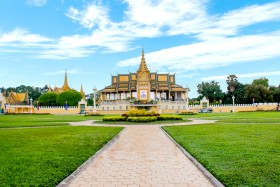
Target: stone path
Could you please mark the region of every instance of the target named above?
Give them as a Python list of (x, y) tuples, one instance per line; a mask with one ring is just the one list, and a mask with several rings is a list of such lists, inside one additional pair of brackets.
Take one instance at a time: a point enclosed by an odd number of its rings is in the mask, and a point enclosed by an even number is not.
[[(108, 187), (113, 186), (141, 186), (145, 187), (152, 186), (181, 186), (187, 187), (206, 186), (204, 187), (213, 186), (203, 174), (162, 131), (158, 125), (129, 125), (120, 135), (119, 139), (111, 146), (95, 158), (95, 160), (86, 167), (72, 180), (68, 186), (95, 186), (100, 187), (104, 186)], [(82, 122), (83, 125), (92, 125), (92, 123), (86, 122)], [(73, 125), (77, 125), (77, 123), (70, 123)]]

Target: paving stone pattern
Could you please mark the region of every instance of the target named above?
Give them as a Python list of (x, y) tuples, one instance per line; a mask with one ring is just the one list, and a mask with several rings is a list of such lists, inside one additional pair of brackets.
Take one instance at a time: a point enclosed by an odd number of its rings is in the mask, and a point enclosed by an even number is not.
[(144, 125), (127, 127), (116, 142), (102, 153), (89, 165), (74, 178), (68, 186), (74, 187), (79, 186), (91, 186), (102, 187), (121, 186), (134, 187), (162, 186), (173, 187), (171, 186), (193, 187), (202, 186), (204, 187), (213, 186), (209, 181), (202, 173), (180, 150), (162, 131), (159, 126)]

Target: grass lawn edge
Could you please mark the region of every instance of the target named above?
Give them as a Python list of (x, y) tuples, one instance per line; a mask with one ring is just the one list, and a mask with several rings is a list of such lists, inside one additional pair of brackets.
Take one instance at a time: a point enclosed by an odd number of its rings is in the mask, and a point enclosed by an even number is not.
[(167, 137), (177, 146), (190, 161), (202, 172), (204, 176), (206, 176), (211, 183), (212, 184), (217, 187), (224, 187), (224, 185), (214, 176), (201, 164), (189, 153), (179, 144), (163, 129), (164, 126), (160, 127), (160, 128)]
[(77, 176), (93, 162), (94, 162), (95, 158), (99, 156), (101, 154), (108, 148), (112, 146), (119, 138), (121, 134), (125, 131), (126, 128), (123, 128), (119, 133), (108, 142), (92, 156), (86, 161), (81, 165), (72, 173), (57, 185), (56, 187), (61, 187), (68, 186), (73, 179)]

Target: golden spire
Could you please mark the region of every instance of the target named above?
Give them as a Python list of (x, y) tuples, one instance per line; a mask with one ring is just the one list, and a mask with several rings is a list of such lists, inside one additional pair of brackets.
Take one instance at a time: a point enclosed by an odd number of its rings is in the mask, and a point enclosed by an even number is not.
[(63, 90), (66, 91), (70, 90), (70, 88), (68, 84), (67, 73), (67, 71), (65, 71), (64, 85), (62, 87)]
[(52, 90), (50, 85), (49, 83), (48, 92), (52, 92)]
[(85, 94), (83, 90), (82, 83), (81, 86), (80, 93), (81, 93), (83, 100), (85, 98)]
[(142, 52), (141, 63), (139, 68), (138, 71), (143, 71), (141, 72), (145, 71), (149, 71), (146, 64), (144, 54), (144, 50), (142, 46)]

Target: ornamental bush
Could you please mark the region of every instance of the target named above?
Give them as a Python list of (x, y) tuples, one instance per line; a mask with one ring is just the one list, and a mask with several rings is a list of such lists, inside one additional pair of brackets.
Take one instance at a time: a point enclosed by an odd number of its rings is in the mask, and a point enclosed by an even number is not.
[(179, 115), (196, 115), (198, 113), (190, 112), (180, 112)]
[(133, 109), (135, 110), (131, 110), (128, 112), (128, 116), (130, 117), (141, 116), (145, 116), (146, 112), (146, 110), (145, 109), (137, 110)]
[(128, 116), (127, 121), (132, 122), (146, 122), (144, 123), (148, 122), (155, 121), (157, 120), (157, 117), (153, 116), (149, 116), (145, 117), (129, 117)]
[(114, 122), (119, 121), (125, 121), (128, 119), (126, 117), (118, 116), (113, 116), (109, 117), (103, 117), (103, 121), (110, 121)]
[(130, 110), (127, 114), (128, 117), (132, 117), (143, 116), (159, 116), (159, 114), (154, 111), (147, 111), (144, 109), (137, 110), (133, 109), (135, 110)]
[(160, 120), (182, 120), (184, 119), (180, 116), (176, 116), (162, 115), (163, 116), (158, 116), (157, 119)]

